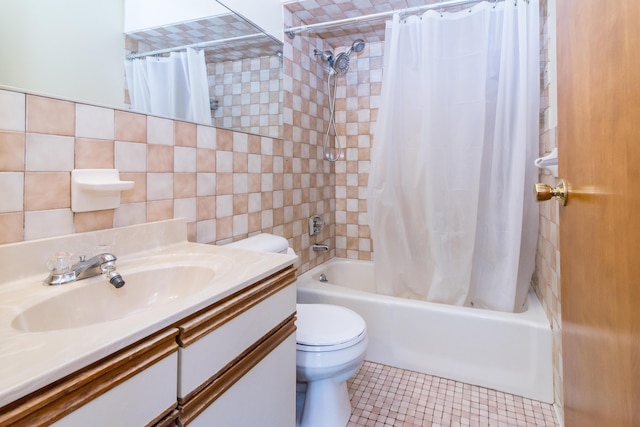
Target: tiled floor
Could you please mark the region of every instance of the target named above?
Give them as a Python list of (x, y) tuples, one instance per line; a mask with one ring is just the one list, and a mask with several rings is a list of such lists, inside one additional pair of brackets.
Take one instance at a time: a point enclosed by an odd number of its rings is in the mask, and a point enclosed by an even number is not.
[(552, 405), (547, 404), (489, 389), (369, 362), (365, 362), (363, 366), (355, 377), (348, 381), (349, 391), (352, 407), (352, 414), (347, 427), (417, 426), (422, 427), (485, 426), (509, 427), (516, 426), (558, 426)]

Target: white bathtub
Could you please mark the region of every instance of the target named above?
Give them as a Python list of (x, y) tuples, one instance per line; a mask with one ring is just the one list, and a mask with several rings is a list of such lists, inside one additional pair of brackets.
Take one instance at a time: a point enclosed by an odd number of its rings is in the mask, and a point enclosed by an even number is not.
[[(298, 277), (298, 303), (327, 303), (345, 306), (359, 313), (367, 323), (369, 342), (366, 360), (459, 381), (505, 392), (548, 403), (553, 403), (552, 338), (550, 325), (534, 292), (529, 292), (527, 312), (506, 313), (384, 296), (373, 293), (373, 262), (334, 258)], [(318, 280), (323, 272), (329, 281), (324, 284)]]

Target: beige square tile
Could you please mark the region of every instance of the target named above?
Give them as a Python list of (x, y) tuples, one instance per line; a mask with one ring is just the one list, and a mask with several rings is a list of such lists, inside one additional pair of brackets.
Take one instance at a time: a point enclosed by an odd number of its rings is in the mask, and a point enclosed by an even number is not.
[(196, 198), (174, 199), (174, 218), (185, 218), (188, 223), (193, 223), (196, 221), (197, 211), (196, 202)]
[(114, 144), (113, 140), (92, 139), (84, 138), (75, 138), (75, 169), (112, 169), (115, 167)]
[(115, 110), (115, 139), (120, 141), (146, 143), (147, 141), (147, 115)]
[(24, 132), (26, 120), (25, 112), (26, 98), (25, 94), (21, 93), (3, 90), (0, 90), (0, 130), (9, 131)]
[(15, 212), (13, 213), (0, 213), (0, 244), (5, 244), (23, 241), (24, 229), (24, 212)]
[(216, 218), (219, 219), (225, 217), (229, 217), (233, 215), (233, 195), (219, 195), (216, 199)]
[(217, 227), (215, 218), (210, 220), (197, 221), (196, 226), (197, 242), (202, 243), (214, 243), (216, 240), (216, 235)]
[(215, 219), (216, 215), (216, 196), (207, 196), (205, 197), (197, 197), (196, 204), (197, 213), (196, 211), (197, 221), (201, 221), (206, 220)]
[(217, 178), (215, 173), (197, 173), (196, 178), (197, 196), (211, 196), (216, 194)]
[(250, 173), (248, 174), (247, 175), (247, 192), (250, 193), (256, 193), (261, 191), (262, 181), (261, 174), (257, 173)]
[(214, 150), (217, 148), (217, 129), (213, 127), (209, 126), (201, 125), (197, 125), (197, 140), (196, 145), (198, 148)]
[(147, 172), (174, 172), (174, 148), (170, 146), (151, 144), (146, 145), (147, 151)]
[(173, 200), (160, 200), (158, 201), (150, 201), (146, 203), (147, 211), (147, 222), (151, 222), (169, 219), (173, 219)]
[(244, 173), (233, 173), (233, 194), (244, 194), (248, 192), (248, 174)]
[(220, 173), (229, 173), (233, 172), (233, 157), (234, 153), (229, 151), (216, 151), (216, 171)]
[(233, 237), (233, 217), (225, 217), (223, 218), (216, 218), (216, 240), (218, 241)]
[(248, 153), (253, 154), (260, 154), (261, 152), (261, 137), (257, 135), (249, 134), (248, 137)]
[(25, 211), (50, 210), (64, 208), (70, 208), (71, 204), (70, 189), (70, 172), (53, 172), (49, 173), (43, 172), (27, 172), (25, 175)]
[(81, 104), (76, 104), (76, 130), (75, 135), (78, 137), (102, 139), (109, 139), (113, 140), (115, 135), (115, 115), (113, 109)]
[(197, 148), (196, 171), (199, 172), (216, 172), (216, 152), (213, 150), (201, 148)]
[(49, 135), (34, 133), (27, 133), (25, 166), (27, 171), (58, 172), (71, 172), (74, 167), (74, 153), (75, 149), (73, 137), (67, 136)]
[(254, 233), (254, 232), (262, 230), (262, 216), (261, 212), (254, 212), (248, 214), (248, 233)]
[(180, 147), (176, 146), (174, 149), (174, 172), (196, 172), (197, 168), (197, 152), (196, 148), (186, 147)]
[(147, 172), (147, 144), (117, 141), (115, 143), (115, 168), (122, 172)]
[(217, 145), (216, 146), (217, 150), (228, 151), (233, 151), (233, 136), (234, 132), (229, 130), (223, 129), (217, 129), (216, 135), (217, 139), (216, 138)]
[(24, 171), (25, 165), (25, 133), (23, 132), (0, 131), (0, 171), (11, 172), (15, 172)]
[(233, 215), (239, 215), (248, 213), (248, 194), (237, 194), (233, 196)]
[(26, 118), (27, 116), (26, 128), (27, 132), (51, 134), (53, 135), (74, 136), (75, 130), (75, 104), (72, 102), (64, 101), (32, 95), (27, 95), (26, 100)]
[(105, 210), (92, 212), (80, 212), (74, 214), (74, 224), (76, 233), (100, 230), (113, 228), (114, 224), (114, 209)]
[(147, 177), (145, 173), (120, 173), (120, 179), (124, 181), (133, 181), (134, 185), (132, 189), (121, 192), (121, 204), (144, 202), (147, 200), (147, 193), (146, 189), (147, 183)]
[(53, 210), (45, 210), (26, 212), (24, 213), (25, 219), (25, 223), (24, 240), (31, 240), (64, 235), (74, 233), (73, 214), (70, 209), (57, 209)]
[(196, 173), (174, 173), (174, 198), (178, 199), (181, 198), (191, 198), (196, 197)]
[(174, 137), (176, 146), (195, 147), (197, 146), (197, 126), (196, 124), (179, 121), (174, 121), (174, 129), (175, 135)]
[(174, 199), (173, 198), (173, 194), (174, 182), (173, 173), (147, 173), (147, 201)]
[(228, 195), (233, 194), (233, 175), (235, 174), (229, 173), (216, 173), (216, 187), (215, 194), (220, 195)]
[(147, 116), (147, 144), (156, 144), (174, 146), (174, 121), (169, 119), (162, 118), (151, 116)]
[(247, 153), (237, 152), (233, 152), (233, 173), (244, 173), (248, 172), (248, 157)]
[(239, 215), (233, 215), (233, 237), (240, 236), (246, 236), (248, 232), (248, 214), (243, 214)]
[(121, 227), (125, 226), (145, 223), (147, 216), (147, 202), (139, 202), (137, 203), (122, 203), (119, 208), (115, 209), (114, 216), (114, 227)]

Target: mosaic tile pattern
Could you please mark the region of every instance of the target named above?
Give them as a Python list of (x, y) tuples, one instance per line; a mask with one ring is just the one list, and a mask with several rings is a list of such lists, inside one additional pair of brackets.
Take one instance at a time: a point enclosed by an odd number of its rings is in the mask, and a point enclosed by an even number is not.
[(456, 426), (499, 427), (554, 427), (558, 425), (551, 405), (501, 392), (428, 375), (365, 361), (363, 366), (355, 377), (348, 381), (349, 393), (352, 406), (352, 414), (347, 427), (376, 427), (380, 426), (415, 427), (452, 427)]
[(229, 129), (239, 130), (269, 137), (282, 137), (282, 114), (283, 94), (281, 90), (281, 59), (277, 56), (271, 56), (220, 63), (211, 63), (207, 66), (210, 98), (217, 103), (211, 111), (214, 126)]
[(266, 36), (252, 25), (234, 14), (225, 14), (188, 22), (184, 22), (127, 34), (128, 44), (137, 43), (135, 51), (146, 52), (221, 40), (221, 43), (205, 49), (205, 56), (208, 63), (230, 61), (273, 55), (281, 48), (278, 43)]
[[(283, 118), (283, 139), (297, 158), (287, 163), (293, 173), (294, 187), (294, 195), (300, 202), (300, 209), (287, 216), (295, 230), (304, 230), (294, 240), (300, 239), (300, 244), (305, 250), (299, 253), (300, 271), (305, 271), (335, 256), (335, 185), (334, 164), (324, 160), (322, 146), (323, 141), (322, 137), (328, 118), (328, 100), (323, 84), (325, 72), (321, 63), (315, 60), (312, 53), (314, 49), (323, 50), (329, 48), (320, 38), (310, 37), (297, 37), (292, 40), (286, 38), (284, 48), (284, 70), (283, 87), (284, 95)], [(308, 236), (308, 218), (312, 215), (321, 215), (325, 225), (324, 231), (316, 236)], [(314, 243), (329, 244), (330, 252), (313, 252), (309, 247)], [(285, 10), (284, 16), (285, 25), (298, 24), (298, 20)]]

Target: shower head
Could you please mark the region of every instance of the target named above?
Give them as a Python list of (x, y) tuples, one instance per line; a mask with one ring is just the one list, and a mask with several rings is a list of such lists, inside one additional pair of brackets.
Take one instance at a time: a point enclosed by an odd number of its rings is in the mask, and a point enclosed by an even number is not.
[(348, 69), (350, 61), (350, 56), (348, 52), (342, 52), (337, 55), (334, 62), (333, 69), (339, 74), (345, 74)]
[(356, 39), (352, 44), (352, 45), (348, 51), (347, 50), (349, 56), (352, 52), (354, 52), (358, 53), (365, 49), (365, 44), (364, 40), (360, 39)]
[(354, 52), (359, 53), (364, 49), (365, 45), (364, 40), (360, 39), (356, 39), (352, 44), (352, 46), (345, 52), (339, 53), (335, 58), (333, 67), (335, 71), (339, 74), (345, 74), (348, 69), (350, 61), (350, 55)]
[(332, 71), (341, 75), (346, 73), (349, 67), (350, 59), (350, 55), (354, 52), (358, 53), (365, 49), (365, 43), (363, 39), (356, 39), (348, 50), (340, 53), (334, 57), (334, 53), (329, 50), (321, 51), (314, 49), (314, 56), (320, 56), (323, 61), (328, 63)]

